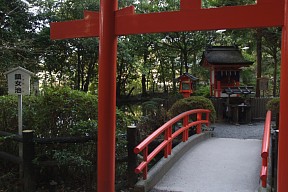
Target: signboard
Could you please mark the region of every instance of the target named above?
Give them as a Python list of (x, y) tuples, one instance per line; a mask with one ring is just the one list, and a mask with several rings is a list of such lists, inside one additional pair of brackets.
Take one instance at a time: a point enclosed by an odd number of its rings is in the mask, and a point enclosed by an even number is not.
[(33, 73), (21, 67), (18, 67), (4, 73), (6, 76), (7, 74), (8, 82), (8, 94), (13, 95), (30, 95), (30, 83), (31, 75), (33, 75)]
[(264, 90), (262, 91), (268, 90), (269, 78), (265, 77), (261, 77), (263, 78), (258, 78), (259, 84), (259, 90)]

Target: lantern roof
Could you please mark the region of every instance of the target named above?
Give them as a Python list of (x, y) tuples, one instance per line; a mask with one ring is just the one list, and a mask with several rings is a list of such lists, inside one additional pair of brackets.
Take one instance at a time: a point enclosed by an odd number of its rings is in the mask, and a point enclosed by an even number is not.
[(212, 47), (207, 47), (205, 51), (203, 52), (202, 59), (200, 63), (202, 65), (206, 63), (206, 62), (211, 65), (241, 65), (245, 66), (253, 64), (253, 62), (245, 59), (237, 46), (210, 46)]
[(175, 79), (175, 81), (180, 81), (183, 77), (187, 77), (193, 81), (197, 81), (199, 79), (197, 77), (193, 76), (193, 75), (186, 72), (182, 74), (182, 75)]

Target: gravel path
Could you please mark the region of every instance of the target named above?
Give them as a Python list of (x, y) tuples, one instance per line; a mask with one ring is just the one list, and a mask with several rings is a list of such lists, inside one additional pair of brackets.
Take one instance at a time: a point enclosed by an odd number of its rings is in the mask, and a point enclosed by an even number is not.
[(264, 122), (257, 122), (250, 125), (246, 124), (237, 125), (220, 123), (218, 123), (212, 124), (211, 127), (214, 127), (214, 137), (223, 138), (229, 138), (248, 139), (258, 139), (262, 140), (263, 133), (264, 129)]

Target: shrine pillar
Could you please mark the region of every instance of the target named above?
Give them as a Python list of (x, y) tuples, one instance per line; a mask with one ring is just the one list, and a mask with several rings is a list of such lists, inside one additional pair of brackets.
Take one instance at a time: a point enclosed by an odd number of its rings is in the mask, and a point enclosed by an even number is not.
[(115, 33), (115, 13), (118, 7), (117, 0), (100, 0), (99, 37), (99, 72), (98, 105), (98, 133), (97, 172), (98, 170), (97, 179), (97, 192), (115, 192), (115, 155), (116, 111), (116, 72), (117, 42), (117, 37)]
[(285, 4), (284, 11), (285, 9), (284, 18), (284, 24), (282, 28), (282, 36), (281, 59), (281, 69), (280, 92), (280, 123), (279, 127), (278, 160), (278, 192), (287, 192), (288, 188), (288, 184), (287, 180), (288, 176), (288, 147), (287, 149), (288, 143), (288, 117), (287, 119), (288, 113), (288, 99), (287, 101), (288, 89), (287, 85), (288, 83), (288, 76), (286, 75), (288, 72), (288, 0), (285, 0)]

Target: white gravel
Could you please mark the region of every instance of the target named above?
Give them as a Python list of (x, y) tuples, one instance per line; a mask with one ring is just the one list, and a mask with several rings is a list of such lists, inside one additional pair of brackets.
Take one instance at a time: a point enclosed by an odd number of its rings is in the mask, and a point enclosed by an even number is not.
[(211, 125), (211, 127), (214, 127), (214, 137), (223, 138), (229, 138), (248, 139), (258, 139), (262, 140), (263, 133), (264, 129), (264, 122), (257, 122), (250, 124), (246, 124), (236, 125), (232, 124), (216, 123)]

